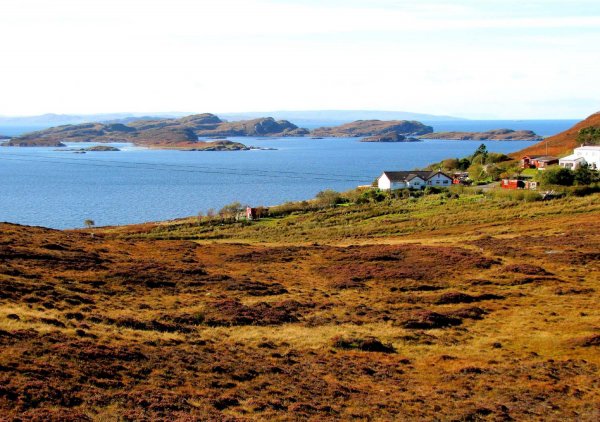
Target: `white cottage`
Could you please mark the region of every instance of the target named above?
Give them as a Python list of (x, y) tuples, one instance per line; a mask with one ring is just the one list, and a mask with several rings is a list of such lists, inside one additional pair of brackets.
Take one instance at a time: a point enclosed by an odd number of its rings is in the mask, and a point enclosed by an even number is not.
[(377, 181), (379, 189), (384, 190), (390, 190), (407, 188), (414, 189), (422, 189), (427, 186), (450, 187), (453, 179), (449, 176), (439, 171), (384, 171)]
[(560, 166), (574, 170), (584, 164), (586, 164), (593, 169), (600, 169), (600, 146), (582, 146), (578, 148), (575, 148), (573, 154), (560, 159), (559, 164)]

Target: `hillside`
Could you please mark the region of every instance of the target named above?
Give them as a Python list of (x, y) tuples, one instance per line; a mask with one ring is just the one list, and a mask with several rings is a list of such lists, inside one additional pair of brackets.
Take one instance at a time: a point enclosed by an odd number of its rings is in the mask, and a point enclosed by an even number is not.
[(600, 128), (600, 112), (592, 115), (577, 124), (571, 128), (559, 134), (549, 137), (542, 141), (536, 144), (517, 152), (509, 155), (518, 159), (525, 155), (546, 155), (563, 156), (571, 153), (575, 147), (580, 146), (577, 139), (580, 130), (590, 127)]
[(261, 118), (248, 121), (230, 122), (223, 121), (215, 115), (207, 113), (175, 119), (137, 120), (127, 124), (119, 123), (89, 123), (60, 126), (26, 134), (12, 139), (3, 145), (8, 146), (59, 146), (63, 142), (130, 142), (141, 146), (167, 148), (202, 148), (198, 144), (198, 137), (229, 136), (295, 136), (309, 133), (287, 121), (276, 121), (272, 118)]
[(598, 282), (600, 239), (600, 195), (532, 203), (496, 199), (466, 191), (458, 196), (439, 195), (325, 209), (263, 220), (249, 224), (189, 220), (92, 230), (60, 231), (0, 223), (0, 414), (10, 420), (263, 420), (595, 420), (600, 402), (600, 319)]
[(490, 140), (513, 141), (538, 141), (544, 139), (532, 131), (526, 130), (497, 129), (483, 132), (435, 132), (421, 136), (422, 138), (431, 139), (458, 140)]
[(394, 133), (398, 135), (411, 136), (422, 135), (433, 132), (433, 128), (417, 121), (395, 120), (388, 121), (374, 120), (359, 120), (353, 122), (333, 127), (324, 127), (315, 129), (311, 132), (311, 136), (320, 137), (369, 137)]

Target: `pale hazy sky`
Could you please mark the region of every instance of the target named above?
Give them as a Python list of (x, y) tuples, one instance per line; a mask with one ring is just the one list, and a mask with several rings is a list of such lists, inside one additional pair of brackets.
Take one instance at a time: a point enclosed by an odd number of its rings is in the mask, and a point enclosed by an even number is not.
[(479, 118), (580, 118), (600, 110), (600, 0), (421, 0), (280, 0), (0, 0), (0, 115), (27, 115), (45, 113), (148, 112), (171, 111), (207, 112), (330, 109), (365, 109), (398, 110)]

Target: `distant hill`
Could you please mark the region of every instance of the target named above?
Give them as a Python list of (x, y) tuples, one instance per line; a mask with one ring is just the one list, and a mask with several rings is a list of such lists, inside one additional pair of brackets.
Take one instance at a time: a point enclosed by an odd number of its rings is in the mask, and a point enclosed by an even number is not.
[(548, 155), (561, 156), (570, 153), (575, 147), (579, 146), (578, 136), (580, 130), (592, 127), (600, 129), (600, 112), (597, 112), (565, 131), (550, 137), (542, 141), (520, 151), (510, 154), (513, 158), (519, 158), (524, 155)]
[(339, 125), (359, 120), (414, 120), (430, 122), (441, 121), (456, 121), (467, 120), (455, 117), (400, 111), (355, 110), (311, 110), (306, 111), (282, 111), (260, 112), (219, 113), (219, 116), (228, 120), (236, 120), (254, 118), (267, 115), (279, 119), (283, 119), (292, 121), (300, 126), (312, 129), (322, 126), (330, 126)]
[(169, 113), (153, 113), (149, 115), (144, 113), (110, 113), (82, 115), (58, 114), (51, 113), (33, 116), (0, 116), (0, 126), (30, 126), (43, 128), (71, 124), (91, 123), (92, 122), (126, 123), (131, 121), (140, 120), (172, 118), (181, 117), (192, 113), (187, 113), (171, 112)]

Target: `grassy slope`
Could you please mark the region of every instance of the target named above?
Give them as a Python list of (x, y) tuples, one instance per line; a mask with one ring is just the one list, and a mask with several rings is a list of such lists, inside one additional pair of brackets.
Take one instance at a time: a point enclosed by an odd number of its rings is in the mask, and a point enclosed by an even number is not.
[[(0, 413), (10, 416), (108, 420), (118, 417), (173, 420), (191, 415), (206, 419), (397, 419), (484, 420), (563, 419), (597, 420), (600, 403), (598, 282), (600, 239), (600, 195), (544, 202), (525, 203), (466, 194), (455, 200), (433, 195), (420, 200), (345, 207), (257, 222), (248, 227), (200, 225), (193, 220), (98, 230), (93, 238), (86, 232), (64, 232), (0, 224)], [(396, 354), (334, 348), (335, 337), (358, 338), (373, 336), (395, 348)], [(435, 312), (460, 325), (443, 326), (429, 312)], [(411, 322), (431, 323), (431, 327), (411, 328)]]
[(578, 147), (577, 141), (577, 137), (579, 130), (592, 126), (596, 127), (600, 127), (600, 113), (595, 113), (571, 128), (563, 132), (548, 138), (547, 139), (520, 151), (509, 155), (518, 159), (525, 155), (543, 155), (547, 154), (557, 156), (562, 156), (570, 154), (574, 148)]

